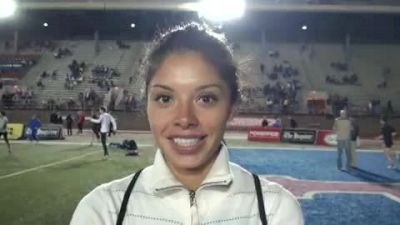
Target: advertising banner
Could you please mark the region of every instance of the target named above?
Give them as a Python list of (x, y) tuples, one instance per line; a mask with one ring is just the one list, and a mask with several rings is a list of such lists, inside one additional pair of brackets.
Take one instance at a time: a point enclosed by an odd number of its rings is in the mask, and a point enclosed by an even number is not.
[(337, 141), (336, 139), (337, 137), (335, 133), (331, 130), (319, 130), (318, 132), (317, 143), (315, 144), (320, 145), (331, 146), (335, 146), (337, 145)]
[[(62, 131), (63, 126), (61, 125), (49, 124), (45, 124), (47, 125), (44, 125), (38, 130), (37, 137), (40, 140), (57, 140), (64, 139)], [(25, 132), (26, 137), (29, 137), (30, 133), (30, 129), (26, 129)]]
[(248, 137), (246, 138), (250, 141), (270, 142), (280, 142), (281, 130), (282, 129), (276, 128), (271, 128), (253, 127), (255, 128), (251, 128), (248, 132)]
[(21, 139), (24, 137), (24, 131), (25, 127), (24, 124), (18, 123), (8, 123), (7, 125), (8, 139), (12, 140), (16, 140)]
[(281, 141), (284, 142), (289, 143), (308, 144), (314, 144), (316, 140), (317, 131), (316, 130), (302, 129), (283, 129), (281, 135)]
[[(234, 117), (232, 120), (228, 121), (227, 126), (228, 129), (239, 129), (246, 130), (253, 127), (260, 127), (262, 123), (263, 118), (261, 117)], [(273, 124), (275, 121), (275, 119), (269, 118), (267, 118), (268, 122), (268, 124)]]

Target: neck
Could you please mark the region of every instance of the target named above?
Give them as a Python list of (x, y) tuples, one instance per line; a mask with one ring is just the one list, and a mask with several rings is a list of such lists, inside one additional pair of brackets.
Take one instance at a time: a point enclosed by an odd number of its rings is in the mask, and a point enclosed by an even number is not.
[(192, 168), (188, 169), (184, 168), (175, 168), (170, 165), (170, 169), (176, 179), (184, 185), (186, 189), (191, 190), (197, 190), (205, 179), (209, 172), (216, 158), (215, 156), (214, 158), (210, 159), (210, 162), (198, 168)]

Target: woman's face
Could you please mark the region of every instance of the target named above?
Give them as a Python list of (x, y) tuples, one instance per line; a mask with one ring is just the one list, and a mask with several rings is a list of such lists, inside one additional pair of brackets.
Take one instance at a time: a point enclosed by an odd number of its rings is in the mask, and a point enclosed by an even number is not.
[(148, 90), (147, 110), (150, 127), (155, 138), (156, 142), (161, 150), (166, 161), (171, 170), (191, 172), (202, 171), (211, 167), (217, 155), (225, 129), (226, 123), (232, 112), (228, 87), (211, 64), (204, 60), (201, 54), (193, 52), (179, 53), (169, 55), (164, 61), (154, 75), (149, 85)]

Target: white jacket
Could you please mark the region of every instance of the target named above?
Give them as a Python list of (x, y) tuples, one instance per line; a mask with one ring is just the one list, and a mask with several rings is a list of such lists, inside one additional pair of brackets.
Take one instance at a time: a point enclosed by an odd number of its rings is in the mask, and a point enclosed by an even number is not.
[(111, 123), (113, 127), (112, 127), (115, 132), (117, 129), (117, 125), (114, 117), (112, 116), (108, 113), (102, 113), (99, 117), (98, 119), (93, 119), (93, 117), (90, 121), (93, 123), (100, 123), (101, 125), (100, 132), (102, 133), (106, 133), (110, 132), (111, 129), (110, 124)]
[[(123, 225), (256, 225), (260, 225), (261, 221), (258, 212), (257, 200), (253, 178), (249, 172), (237, 165), (229, 162), (228, 150), (223, 147), (205, 180), (195, 193), (191, 207), (191, 200), (188, 190), (184, 188), (182, 184), (178, 182), (168, 168), (160, 151), (156, 153), (154, 164), (144, 169), (136, 183), (128, 203)], [(74, 213), (70, 225), (115, 225), (124, 193), (133, 176), (133, 175), (104, 184), (96, 188), (81, 200)], [(295, 197), (280, 185), (266, 180), (261, 179), (264, 201), (269, 225), (304, 225), (301, 209)]]

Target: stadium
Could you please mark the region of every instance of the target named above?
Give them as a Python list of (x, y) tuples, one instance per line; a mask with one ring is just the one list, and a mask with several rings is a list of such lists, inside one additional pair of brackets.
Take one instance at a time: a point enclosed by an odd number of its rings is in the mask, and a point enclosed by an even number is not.
[[(396, 0), (217, 0), (211, 1), (109, 0), (0, 0), (0, 111), (4, 112), (8, 121), (6, 129), (10, 146), (4, 141), (4, 134), (0, 135), (0, 225), (56, 225), (69, 224), (74, 211), (80, 200), (97, 186), (129, 175), (152, 164), (157, 148), (146, 114), (145, 79), (142, 71), (146, 60), (145, 55), (157, 35), (173, 27), (193, 21), (205, 25), (219, 35), (225, 35), (238, 65), (240, 99), (233, 117), (228, 121), (223, 140), (228, 148), (230, 160), (251, 172), (281, 185), (290, 191), (299, 202), (307, 225), (348, 225), (375, 224), (394, 225), (400, 223), (400, 144), (398, 136), (393, 132), (392, 160), (387, 158), (382, 120), (396, 130), (400, 130), (400, 3)], [(339, 136), (335, 123), (344, 110), (351, 127), (357, 126), (358, 135), (353, 141), (355, 164), (343, 170), (337, 166)], [(104, 159), (101, 140), (93, 135), (93, 116), (103, 105), (119, 127), (107, 136), (109, 156)], [(238, 223), (201, 221), (197, 224), (244, 224)], [(41, 124), (32, 140), (33, 120)], [(233, 3), (242, 3), (242, 11)], [(4, 120), (4, 114), (0, 119), (0, 126)]]

